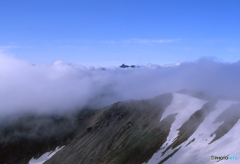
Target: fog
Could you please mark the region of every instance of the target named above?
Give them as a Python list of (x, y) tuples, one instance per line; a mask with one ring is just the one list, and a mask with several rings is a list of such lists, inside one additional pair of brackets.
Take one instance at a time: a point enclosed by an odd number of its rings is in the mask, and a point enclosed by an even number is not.
[(192, 62), (187, 62), (175, 65), (162, 66), (150, 64), (136, 68), (126, 68), (112, 67), (106, 68), (85, 66), (68, 63), (58, 60), (49, 65), (45, 64), (38, 64), (34, 65), (25, 61), (4, 55), (0, 55), (0, 117), (15, 114), (19, 114), (29, 112), (38, 113), (67, 112), (76, 109), (81, 109), (85, 107), (94, 108), (101, 108), (118, 101), (133, 99), (140, 99), (151, 98), (164, 93), (178, 91), (184, 89), (203, 92), (213, 96), (217, 96), (221, 95), (240, 98), (240, 62), (232, 63), (224, 63), (216, 60), (205, 58)]

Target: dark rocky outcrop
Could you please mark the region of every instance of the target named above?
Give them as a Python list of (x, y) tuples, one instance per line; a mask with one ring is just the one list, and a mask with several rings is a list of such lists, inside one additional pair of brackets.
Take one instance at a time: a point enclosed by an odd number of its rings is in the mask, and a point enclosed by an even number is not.
[(130, 68), (128, 67), (133, 68), (138, 67), (140, 66), (131, 65), (131, 66), (123, 64), (122, 65), (118, 67), (123, 68)]

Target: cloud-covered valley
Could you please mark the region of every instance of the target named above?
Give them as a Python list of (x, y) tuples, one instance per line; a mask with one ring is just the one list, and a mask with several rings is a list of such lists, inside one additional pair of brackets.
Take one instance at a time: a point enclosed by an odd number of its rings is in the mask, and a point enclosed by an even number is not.
[(83, 66), (69, 63), (59, 60), (54, 62), (50, 65), (42, 64), (33, 65), (25, 61), (4, 55), (0, 55), (0, 116), (3, 117), (7, 115), (18, 114), (28, 112), (39, 113), (66, 112), (70, 110), (79, 109), (86, 107), (95, 108), (101, 108), (121, 100), (150, 98), (168, 92), (172, 92), (186, 89), (203, 92), (213, 96), (225, 95), (226, 96), (240, 98), (240, 62), (232, 63), (225, 63), (208, 59), (201, 59), (195, 62), (188, 62), (175, 66), (170, 66), (148, 65), (137, 68), (129, 68), (125, 69), (117, 67), (106, 68)]

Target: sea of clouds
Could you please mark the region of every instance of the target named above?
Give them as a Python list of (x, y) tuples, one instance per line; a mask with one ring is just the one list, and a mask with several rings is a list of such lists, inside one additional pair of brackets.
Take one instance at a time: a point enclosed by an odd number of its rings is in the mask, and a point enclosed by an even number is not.
[(164, 93), (173, 92), (185, 89), (204, 92), (212, 96), (223, 95), (233, 97), (240, 98), (240, 62), (232, 63), (226, 63), (206, 58), (193, 62), (187, 62), (175, 65), (162, 66), (149, 64), (135, 68), (127, 68), (111, 67), (107, 68), (97, 67), (92, 67), (73, 64), (58, 60), (49, 65), (45, 64), (39, 64), (33, 65), (25, 61), (4, 55), (0, 55), (0, 117), (13, 114), (19, 114), (28, 112), (39, 113), (65, 112), (76, 109), (88, 107), (93, 108), (101, 108), (116, 102), (131, 99), (140, 99), (151, 98)]

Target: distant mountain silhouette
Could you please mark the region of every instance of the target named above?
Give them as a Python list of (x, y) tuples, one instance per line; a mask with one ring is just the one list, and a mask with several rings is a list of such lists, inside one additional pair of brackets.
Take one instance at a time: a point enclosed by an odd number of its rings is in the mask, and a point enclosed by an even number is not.
[(127, 68), (131, 67), (132, 68), (138, 67), (140, 66), (131, 65), (131, 66), (123, 64), (122, 65), (118, 67), (123, 68)]

